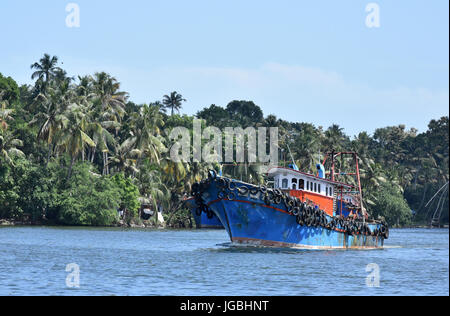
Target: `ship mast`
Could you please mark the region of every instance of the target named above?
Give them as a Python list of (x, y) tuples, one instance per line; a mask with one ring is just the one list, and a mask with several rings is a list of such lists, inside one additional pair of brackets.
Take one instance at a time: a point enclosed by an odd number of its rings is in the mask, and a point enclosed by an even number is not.
[[(330, 158), (330, 172), (328, 173), (332, 181), (336, 181), (336, 176), (346, 176), (346, 175), (355, 177), (357, 185), (357, 191), (351, 195), (356, 195), (359, 199), (359, 208), (363, 217), (364, 222), (365, 221), (367, 214), (363, 204), (363, 200), (361, 184), (359, 166), (359, 160), (357, 152), (336, 152), (333, 150), (327, 153), (323, 162), (324, 167), (328, 159)], [(350, 156), (353, 158), (355, 169), (353, 172), (345, 172), (344, 173), (342, 169), (337, 175), (335, 170), (336, 164), (336, 159), (340, 156), (343, 162), (344, 156)], [(342, 165), (339, 167), (342, 168)], [(343, 190), (341, 187), (341, 191)]]

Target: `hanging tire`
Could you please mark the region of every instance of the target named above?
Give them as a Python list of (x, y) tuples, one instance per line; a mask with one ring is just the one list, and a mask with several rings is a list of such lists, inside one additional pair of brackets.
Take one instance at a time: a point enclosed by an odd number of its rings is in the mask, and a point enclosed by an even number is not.
[(191, 188), (192, 194), (193, 195), (197, 194), (199, 191), (200, 187), (199, 182), (198, 184), (197, 182), (193, 184)]
[(297, 215), (296, 218), (296, 223), (299, 225), (303, 225), (303, 221), (301, 216), (299, 215)]
[(197, 205), (200, 207), (204, 203), (201, 197), (197, 195), (195, 199), (196, 206)]
[(330, 230), (334, 230), (336, 226), (336, 224), (334, 220), (331, 220), (329, 224)]
[(311, 226), (313, 222), (313, 218), (309, 216), (305, 219), (305, 222), (306, 226), (310, 227)]
[(228, 188), (230, 191), (236, 189), (237, 186), (235, 182), (231, 181), (228, 183)]
[(274, 199), (274, 203), (276, 204), (280, 204), (282, 199), (281, 196), (276, 196)]
[(218, 180), (218, 184), (217, 184), (219, 188), (226, 188), (227, 186), (227, 182), (225, 178), (221, 178)]
[(262, 184), (259, 188), (259, 191), (263, 194), (265, 194), (267, 191), (267, 187), (263, 185)]
[(236, 196), (234, 192), (229, 192), (227, 196), (227, 199), (230, 201), (232, 201), (236, 199)]
[(242, 196), (247, 196), (249, 191), (248, 187), (244, 186), (242, 186), (237, 189), (239, 195)]

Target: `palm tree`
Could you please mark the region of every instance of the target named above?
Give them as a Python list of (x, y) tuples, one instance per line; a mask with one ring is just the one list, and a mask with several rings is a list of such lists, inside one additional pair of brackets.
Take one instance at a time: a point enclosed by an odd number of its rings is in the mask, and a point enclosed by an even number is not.
[(19, 139), (15, 138), (12, 134), (6, 131), (1, 131), (0, 136), (0, 159), (4, 159), (7, 163), (14, 166), (14, 164), (11, 158), (13, 156), (24, 156), (24, 153), (17, 148), (18, 147), (23, 146), (23, 142)]
[(124, 172), (124, 174), (128, 176), (138, 174), (139, 170), (137, 167), (137, 161), (139, 157), (140, 150), (131, 148), (128, 140), (117, 146), (113, 156), (110, 157), (108, 164), (113, 168), (120, 172)]
[(109, 142), (112, 146), (111, 137), (107, 131), (113, 132), (117, 135), (120, 128), (122, 119), (125, 113), (125, 105), (127, 98), (127, 92), (120, 92), (120, 84), (115, 78), (104, 72), (99, 73), (95, 73), (91, 85), (88, 84), (89, 79), (85, 78), (80, 79), (82, 84), (87, 88), (91, 89), (93, 98), (92, 103), (93, 111), (92, 116), (100, 120), (103, 131), (100, 132), (100, 130), (97, 125), (97, 134), (103, 136), (96, 136), (103, 140), (97, 143), (102, 147), (101, 148), (103, 159), (103, 174), (109, 174), (108, 164), (110, 151), (107, 145)]
[(170, 93), (170, 97), (169, 95), (165, 95), (163, 98), (163, 103), (166, 109), (171, 109), (171, 116), (173, 116), (175, 109), (178, 113), (180, 111), (182, 107), (182, 103), (187, 101), (187, 100), (183, 98), (183, 96), (175, 91)]
[(333, 149), (337, 151), (339, 151), (343, 149), (346, 145), (345, 143), (348, 139), (348, 137), (344, 134), (343, 130), (344, 129), (339, 126), (340, 125), (334, 124), (331, 126), (325, 131), (324, 136), (325, 136), (324, 143), (324, 148), (326, 151), (330, 151)]
[(170, 157), (166, 157), (163, 161), (162, 169), (163, 171), (163, 180), (167, 183), (171, 185), (171, 188), (175, 189), (174, 191), (180, 193), (184, 190), (184, 185), (183, 181), (184, 181), (187, 175), (187, 164), (182, 162), (174, 162)]
[(103, 120), (113, 121), (120, 122), (126, 110), (124, 110), (127, 97), (127, 92), (120, 92), (120, 84), (115, 78), (104, 72), (94, 74), (92, 85), (92, 90), (95, 95), (96, 101), (99, 107), (98, 110)]
[(148, 157), (150, 161), (159, 164), (161, 155), (166, 149), (163, 143), (163, 140), (161, 136), (161, 129), (164, 124), (163, 118), (161, 114), (159, 106), (151, 105), (144, 105), (141, 109), (140, 113), (133, 113), (131, 120), (131, 136), (126, 140), (126, 145), (130, 151), (132, 148), (137, 150), (140, 158), (144, 156)]
[(51, 78), (55, 76), (61, 69), (57, 67), (58, 61), (58, 57), (56, 56), (51, 57), (49, 54), (44, 54), (43, 58), (39, 59), (41, 60), (31, 65), (31, 69), (36, 69), (36, 70), (31, 77), (33, 80), (38, 77), (38, 81), (43, 83), (43, 92), (45, 92)]
[(69, 81), (61, 81), (58, 85), (49, 87), (47, 93), (40, 93), (34, 100), (34, 102), (41, 105), (42, 110), (35, 115), (29, 125), (39, 124), (39, 131), (37, 137), (42, 140), (45, 141), (48, 147), (47, 164), (48, 164), (52, 153), (52, 149), (57, 142), (57, 139), (61, 130), (66, 126), (68, 121), (67, 116), (67, 110), (69, 106), (75, 98), (74, 91), (71, 89)]
[[(24, 145), (20, 139), (15, 138), (8, 130), (8, 126), (7, 121), (12, 121), (13, 117), (9, 114), (12, 114), (13, 110), (6, 108), (7, 102), (6, 100), (1, 102), (0, 115), (0, 159), (3, 158), (8, 164), (15, 165), (10, 157), (14, 155), (19, 156), (24, 156), (23, 152), (16, 148)], [(4, 97), (2, 92), (0, 95), (0, 100)]]
[(3, 99), (4, 93), (5, 92), (0, 92), (0, 128), (4, 131), (6, 131), (8, 127), (7, 121), (9, 121), (13, 120), (12, 116), (10, 115), (12, 114), (14, 110), (12, 109), (7, 109), (8, 104), (8, 100)]
[(265, 120), (265, 125), (268, 127), (277, 127), (279, 124), (280, 123), (276, 116), (272, 114), (269, 114)]
[(94, 141), (90, 138), (86, 132), (89, 128), (89, 123), (87, 119), (86, 113), (84, 113), (83, 107), (77, 104), (72, 104), (68, 109), (68, 123), (64, 130), (62, 131), (62, 135), (60, 139), (59, 146), (63, 148), (67, 152), (71, 158), (68, 173), (67, 180), (71, 177), (72, 168), (79, 154), (82, 153), (84, 156), (85, 146), (87, 145), (91, 147), (95, 147), (96, 145)]
[(98, 122), (94, 121), (89, 124), (87, 129), (87, 133), (91, 135), (92, 140), (96, 143), (96, 146), (89, 148), (90, 157), (87, 158), (93, 163), (97, 147), (102, 153), (103, 163), (103, 175), (108, 175), (109, 173), (108, 153), (110, 152), (110, 148), (112, 148), (116, 145), (116, 141), (114, 137), (108, 130), (109, 124), (111, 122)]
[(291, 147), (294, 157), (299, 160), (295, 162), (300, 169), (313, 173), (317, 170), (315, 165), (320, 162), (320, 158), (318, 156), (320, 149), (319, 133), (312, 124), (304, 124), (303, 125), (300, 131), (294, 139), (294, 143)]
[(93, 92), (92, 83), (93, 85), (93, 80), (91, 76), (78, 76), (79, 83), (76, 87), (76, 93), (79, 97), (83, 97), (87, 98), (91, 97), (91, 99), (94, 95)]

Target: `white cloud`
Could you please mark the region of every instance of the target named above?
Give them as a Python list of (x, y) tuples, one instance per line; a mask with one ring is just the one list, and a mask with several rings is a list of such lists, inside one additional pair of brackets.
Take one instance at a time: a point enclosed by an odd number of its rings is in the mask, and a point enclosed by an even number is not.
[(83, 73), (104, 70), (109, 72), (122, 82), (123, 89), (129, 92), (133, 101), (139, 103), (154, 101), (171, 91), (179, 91), (188, 101), (184, 107), (184, 113), (193, 114), (212, 103), (223, 106), (235, 99), (252, 100), (263, 108), (265, 115), (273, 113), (284, 119), (292, 121), (304, 121), (327, 127), (333, 123), (343, 126), (349, 134), (356, 134), (363, 129), (371, 132), (376, 128), (388, 125), (405, 124), (410, 127), (415, 127), (422, 131), (426, 129), (429, 120), (448, 114), (449, 90), (436, 90), (424, 87), (414, 88), (401, 85), (381, 88), (372, 86), (363, 82), (354, 82), (335, 71), (312, 67), (274, 63), (267, 63), (256, 68), (224, 67), (164, 67), (152, 69), (139, 69), (95, 66), (94, 68), (84, 65), (82, 71), (75, 69), (71, 73)]

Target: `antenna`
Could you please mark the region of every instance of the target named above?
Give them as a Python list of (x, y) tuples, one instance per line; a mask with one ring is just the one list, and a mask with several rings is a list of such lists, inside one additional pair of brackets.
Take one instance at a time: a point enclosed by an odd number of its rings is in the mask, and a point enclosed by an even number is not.
[(286, 143), (286, 144), (288, 148), (291, 159), (293, 164), (296, 165), (293, 157), (289, 146), (287, 142)]

